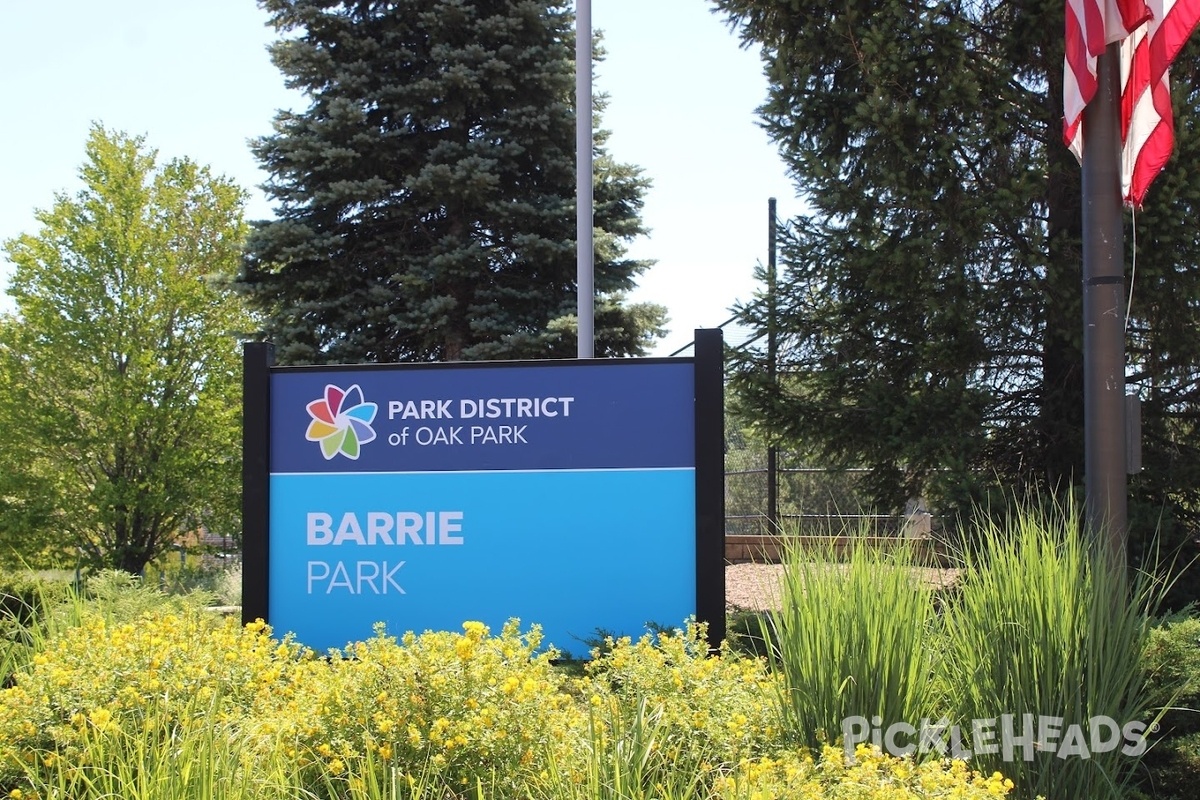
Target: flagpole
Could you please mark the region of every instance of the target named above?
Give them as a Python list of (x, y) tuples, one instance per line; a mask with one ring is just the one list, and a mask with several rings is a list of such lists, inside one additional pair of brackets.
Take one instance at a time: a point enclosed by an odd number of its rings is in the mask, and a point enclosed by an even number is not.
[(1126, 560), (1127, 504), (1125, 405), (1123, 230), (1120, 168), (1121, 156), (1119, 109), (1121, 44), (1113, 42), (1097, 60), (1097, 91), (1083, 115), (1084, 147), (1082, 169), (1082, 202), (1083, 252), (1085, 513), (1087, 528), (1098, 544), (1104, 544), (1120, 564)]
[(591, 358), (594, 354), (594, 297), (593, 184), (592, 75), (592, 45), (591, 0), (576, 0), (576, 152), (577, 206), (577, 354), (579, 358)]

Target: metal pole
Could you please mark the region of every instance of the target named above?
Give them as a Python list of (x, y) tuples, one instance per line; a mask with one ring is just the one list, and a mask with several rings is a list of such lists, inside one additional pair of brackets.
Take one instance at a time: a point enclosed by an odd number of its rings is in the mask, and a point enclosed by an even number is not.
[(723, 335), (721, 329), (695, 329), (694, 334), (695, 351), (694, 360), (695, 413), (696, 560), (697, 620), (708, 623), (708, 638), (711, 650), (715, 652), (725, 638), (725, 599), (724, 550), (725, 535), (724, 408), (724, 354)]
[(1098, 544), (1105, 545), (1118, 564), (1124, 564), (1126, 552), (1127, 503), (1125, 397), (1123, 227), (1119, 172), (1121, 160), (1118, 111), (1120, 45), (1113, 43), (1098, 60), (1098, 89), (1083, 113), (1084, 148), (1082, 176), (1084, 363), (1085, 513), (1088, 530)]
[(243, 431), (242, 500), (243, 522), (242, 553), (242, 623), (246, 624), (260, 618), (269, 622), (269, 606), (270, 450), (270, 368), (274, 360), (274, 348), (270, 343), (250, 342), (243, 345)]
[(577, 0), (576, 21), (576, 85), (577, 259), (578, 358), (592, 358), (594, 353), (593, 174), (592, 153), (593, 141), (592, 118), (592, 43), (591, 0)]
[[(773, 385), (777, 379), (777, 354), (776, 291), (777, 287), (776, 276), (777, 255), (776, 238), (777, 221), (776, 198), (769, 198), (768, 205), (769, 226), (768, 243), (768, 277), (767, 364), (768, 378)], [(769, 533), (779, 534), (777, 448), (772, 443), (767, 450), (767, 469), (768, 473), (767, 502)]]

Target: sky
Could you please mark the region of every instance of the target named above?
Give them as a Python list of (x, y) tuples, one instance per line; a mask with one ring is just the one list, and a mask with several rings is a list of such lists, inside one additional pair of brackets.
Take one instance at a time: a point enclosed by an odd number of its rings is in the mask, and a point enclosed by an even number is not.
[[(144, 138), (163, 160), (185, 156), (235, 181), (249, 192), (247, 219), (270, 219), (273, 211), (258, 187), (267, 178), (249, 151), (247, 141), (269, 133), (276, 110), (304, 107), (304, 97), (286, 89), (265, 48), (277, 36), (254, 0), (59, 0), (50, 4), (0, 0), (0, 29), (5, 33), (0, 51), (0, 241), (39, 230), (34, 211), (50, 207), (57, 193), (75, 194), (87, 136), (92, 123)], [(730, 307), (759, 291), (753, 270), (767, 259), (768, 200), (776, 197), (781, 218), (799, 213), (799, 203), (776, 149), (758, 125), (755, 110), (765, 99), (767, 87), (757, 49), (746, 49), (707, 0), (591, 0), (593, 29), (603, 32), (607, 57), (597, 68), (593, 90), (610, 98), (602, 123), (611, 133), (609, 152), (619, 161), (637, 165), (651, 181), (642, 216), (651, 233), (631, 244), (630, 256), (655, 261), (629, 299), (667, 307), (669, 335), (649, 354), (667, 356), (690, 343), (695, 328), (718, 326), (731, 317)], [(6, 287), (11, 266), (0, 253), (0, 283)], [(13, 308), (5, 294), (0, 309)]]

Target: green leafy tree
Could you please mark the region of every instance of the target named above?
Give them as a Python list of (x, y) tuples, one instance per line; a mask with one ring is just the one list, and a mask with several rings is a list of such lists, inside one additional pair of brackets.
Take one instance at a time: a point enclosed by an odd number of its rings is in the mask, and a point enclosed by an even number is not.
[[(576, 354), (574, 34), (568, 3), (551, 0), (415, 0), (402, 4), (303, 0), (260, 0), (283, 37), (271, 50), (275, 65), (310, 101), (306, 110), (277, 114), (274, 133), (253, 143), (254, 152), (271, 177), (263, 189), (276, 202), (276, 220), (255, 223), (240, 287), (266, 316), (265, 330), (281, 363), (307, 363), (565, 357)], [(664, 308), (625, 305), (623, 295), (649, 263), (625, 258), (625, 243), (644, 232), (639, 216), (646, 182), (638, 170), (610, 158), (602, 131), (595, 147), (596, 354), (614, 356), (640, 353), (663, 332)]]
[[(1083, 482), (1081, 169), (1062, 143), (1063, 4), (1046, 2), (846, 0), (785, 4), (763, 0), (714, 0), (748, 45), (761, 45), (770, 88), (760, 116), (801, 189), (808, 211), (785, 226), (775, 318), (780, 334), (780, 381), (767, 380), (760, 349), (747, 353), (732, 371), (740, 408), (780, 445), (813, 453), (827, 464), (869, 467), (873, 501), (882, 509), (896, 509), (906, 498), (925, 494), (946, 510), (978, 503), (995, 487), (1033, 486), (1063, 491)], [(1186, 519), (1200, 508), (1200, 453), (1194, 428), (1200, 405), (1200, 340), (1194, 335), (1200, 309), (1200, 241), (1195, 234), (1200, 177), (1185, 167), (1196, 160), (1197, 52), (1193, 45), (1171, 72), (1179, 118), (1176, 153), (1137, 218), (1137, 266), (1129, 335), (1129, 385), (1145, 400), (1145, 470), (1134, 482), (1134, 517)], [(766, 330), (772, 306), (763, 296), (741, 309), (748, 322)]]
[(235, 335), (252, 327), (244, 308), (219, 282), (238, 270), (246, 231), (242, 218), (243, 190), (184, 158), (159, 165), (142, 140), (94, 126), (87, 142), (81, 192), (58, 195), (50, 209), (38, 212), (39, 230), (3, 244), (14, 270), (9, 291), (17, 312), (0, 322), (0, 448), (0, 538), (16, 548), (40, 552), (50, 543), (69, 553), (79, 547), (90, 563), (136, 572), (184, 533), (204, 526), (219, 532), (237, 532), (240, 471), (240, 356)]

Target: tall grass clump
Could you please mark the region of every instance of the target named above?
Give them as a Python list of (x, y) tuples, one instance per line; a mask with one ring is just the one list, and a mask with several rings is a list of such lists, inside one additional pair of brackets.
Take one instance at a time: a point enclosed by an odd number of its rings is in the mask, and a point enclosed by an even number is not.
[[(1120, 798), (1139, 764), (1119, 732), (1115, 748), (1096, 744), (1112, 741), (1115, 732), (1094, 720), (1104, 716), (1119, 725), (1140, 721), (1151, 724), (1153, 715), (1142, 655), (1148, 641), (1163, 586), (1149, 575), (1128, 579), (1124, 565), (1088, 539), (1072, 506), (1039, 510), (1019, 509), (1001, 521), (980, 520), (973, 543), (961, 546), (962, 573), (958, 595), (945, 611), (941, 651), (944, 700), (957, 723), (968, 726), (978, 721), (1015, 745), (1008, 754), (975, 751), (973, 765), (980, 770), (1003, 769), (1025, 796)], [(1039, 721), (1052, 718), (1044, 728)]]
[(50, 617), (58, 608), (76, 597), (73, 585), (67, 582), (47, 580), (37, 576), (31, 571), (27, 570), (21, 573), (0, 573), (0, 687), (8, 685), (19, 670), (23, 669), (52, 633), (55, 620)]
[[(547, 767), (534, 782), (531, 797), (537, 800), (689, 800), (705, 796), (701, 787), (717, 772), (710, 762), (704, 771), (689, 763), (682, 765), (676, 760), (677, 743), (669, 721), (664, 718), (665, 705), (656, 705), (643, 696), (632, 709), (614, 694), (603, 699), (594, 695), (586, 729), (571, 731), (577, 738), (576, 749), (584, 754), (584, 768), (572, 770), (561, 763), (554, 749), (546, 750)], [(715, 762), (717, 753), (709, 756)]]
[(859, 530), (846, 536), (849, 545), (838, 551), (832, 536), (828, 544), (786, 548), (780, 590), (781, 609), (764, 623), (763, 640), (774, 642), (767, 655), (772, 669), (782, 676), (779, 704), (783, 725), (792, 739), (815, 750), (840, 738), (844, 721), (851, 717), (878, 718), (884, 728), (893, 723), (914, 721), (928, 715), (932, 688), (930, 659), (924, 646), (935, 615), (931, 591), (921, 580), (916, 550), (903, 540), (891, 540), (885, 548)]
[[(294, 800), (312, 795), (298, 790), (295, 767), (277, 752), (261, 753), (250, 747), (235, 726), (222, 721), (210, 699), (202, 703), (194, 698), (186, 703), (185, 713), (164, 703), (152, 703), (139, 726), (121, 726), (112, 713), (102, 710), (77, 718), (77, 739), (70, 748), (52, 747), (30, 753), (31, 758), (23, 761), (31, 797), (68, 798), (75, 800), (197, 800)], [(19, 790), (9, 796), (25, 796)]]
[[(593, 724), (600, 710), (607, 711), (600, 718), (610, 723), (597, 729), (608, 734), (608, 743), (624, 741), (620, 731), (654, 731), (654, 738), (636, 737), (636, 742), (652, 741), (659, 763), (668, 764), (673, 775), (704, 776), (703, 781), (711, 781), (714, 763), (754, 757), (782, 745), (777, 711), (773, 700), (778, 682), (759, 658), (738, 658), (724, 642), (717, 657), (710, 656), (706, 624), (688, 620), (680, 629), (645, 634), (636, 641), (630, 637), (608, 638), (602, 647), (594, 650), (583, 677), (576, 682), (575, 691), (588, 702)], [(584, 753), (599, 753), (593, 737), (585, 739)], [(617, 724), (625, 720), (652, 720), (654, 724)]]

